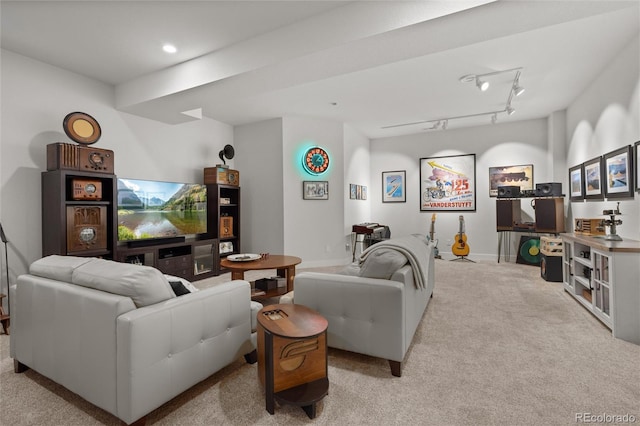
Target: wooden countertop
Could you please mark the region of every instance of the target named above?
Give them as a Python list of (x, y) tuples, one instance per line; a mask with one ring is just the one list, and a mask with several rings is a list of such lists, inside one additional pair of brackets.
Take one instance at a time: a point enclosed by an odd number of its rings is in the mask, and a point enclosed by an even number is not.
[(604, 236), (589, 236), (572, 233), (562, 233), (559, 235), (563, 238), (577, 242), (603, 251), (640, 253), (640, 241), (628, 239), (625, 238), (623, 241), (609, 241), (604, 239)]

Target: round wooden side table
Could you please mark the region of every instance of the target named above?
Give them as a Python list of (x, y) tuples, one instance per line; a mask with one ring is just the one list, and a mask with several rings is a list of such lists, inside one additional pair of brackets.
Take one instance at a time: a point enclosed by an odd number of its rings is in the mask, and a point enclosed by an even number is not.
[(329, 385), (328, 376), (326, 331), (329, 322), (317, 312), (303, 305), (289, 304), (266, 305), (258, 314), (258, 374), (265, 391), (266, 410), (274, 415), (274, 402), (300, 406), (312, 420), (316, 415), (316, 403), (327, 395)]

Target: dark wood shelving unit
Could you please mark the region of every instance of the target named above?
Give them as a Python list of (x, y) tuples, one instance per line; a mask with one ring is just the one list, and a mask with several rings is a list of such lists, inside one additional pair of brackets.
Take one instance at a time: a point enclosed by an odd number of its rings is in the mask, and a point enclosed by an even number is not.
[[(208, 230), (207, 237), (218, 240), (219, 248), (218, 253), (220, 258), (224, 258), (229, 255), (234, 254), (241, 253), (240, 237), (241, 235), (240, 214), (241, 210), (241, 190), (239, 186), (223, 184), (207, 184), (207, 200)], [(227, 270), (218, 266), (220, 272), (226, 272)], [(229, 250), (229, 244), (232, 245), (232, 250)]]
[[(54, 255), (93, 256), (111, 259), (115, 258), (117, 213), (115, 204), (116, 198), (116, 178), (114, 174), (87, 172), (76, 170), (60, 169), (41, 173), (42, 201), (42, 256)], [(78, 180), (85, 180), (99, 182), (102, 195), (99, 200), (93, 199), (79, 200), (74, 198), (74, 190), (73, 183)]]

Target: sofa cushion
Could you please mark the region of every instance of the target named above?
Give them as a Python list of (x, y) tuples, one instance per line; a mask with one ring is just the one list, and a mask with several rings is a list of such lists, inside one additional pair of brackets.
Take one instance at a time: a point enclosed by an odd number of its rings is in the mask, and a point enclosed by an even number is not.
[(407, 258), (397, 250), (382, 248), (377, 250), (370, 252), (360, 267), (360, 277), (388, 279), (392, 276), (394, 272), (407, 263)]
[(29, 268), (30, 274), (41, 277), (66, 282), (71, 282), (73, 271), (78, 267), (95, 259), (94, 258), (88, 257), (60, 256), (61, 255), (50, 255), (36, 261), (31, 264)]
[(86, 287), (124, 296), (130, 297), (138, 308), (153, 304), (176, 297), (168, 281), (160, 271), (152, 267), (117, 262), (101, 259), (93, 259), (92, 261), (84, 264), (75, 269), (72, 275), (72, 283)]

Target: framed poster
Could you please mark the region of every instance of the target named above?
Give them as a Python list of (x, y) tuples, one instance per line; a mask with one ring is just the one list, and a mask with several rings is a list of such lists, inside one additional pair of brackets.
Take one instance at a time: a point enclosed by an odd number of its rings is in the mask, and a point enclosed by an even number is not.
[(633, 188), (632, 147), (629, 145), (608, 153), (604, 155), (604, 170), (606, 174), (605, 186), (605, 198), (633, 198)]
[(603, 184), (603, 177), (602, 156), (600, 156), (588, 161), (583, 164), (584, 176), (584, 199), (602, 200), (604, 199)]
[(406, 202), (406, 193), (405, 189), (406, 171), (390, 171), (382, 172), (382, 203), (401, 202)]
[(584, 190), (583, 165), (582, 164), (571, 167), (569, 170), (570, 196), (570, 201), (579, 201), (584, 199)]
[(475, 154), (420, 158), (420, 211), (476, 211), (476, 188)]
[(361, 199), (363, 200), (367, 200), (367, 186), (362, 186), (361, 193)]
[(499, 186), (519, 186), (521, 192), (526, 190), (533, 191), (533, 165), (529, 164), (530, 165), (519, 165), (511, 166), (491, 167), (489, 168), (490, 192), (490, 197), (496, 197), (497, 195)]
[(635, 160), (634, 164), (635, 172), (635, 190), (640, 193), (640, 141), (639, 141), (634, 144), (635, 154)]
[(328, 181), (303, 181), (303, 200), (328, 200), (329, 195), (328, 188)]

